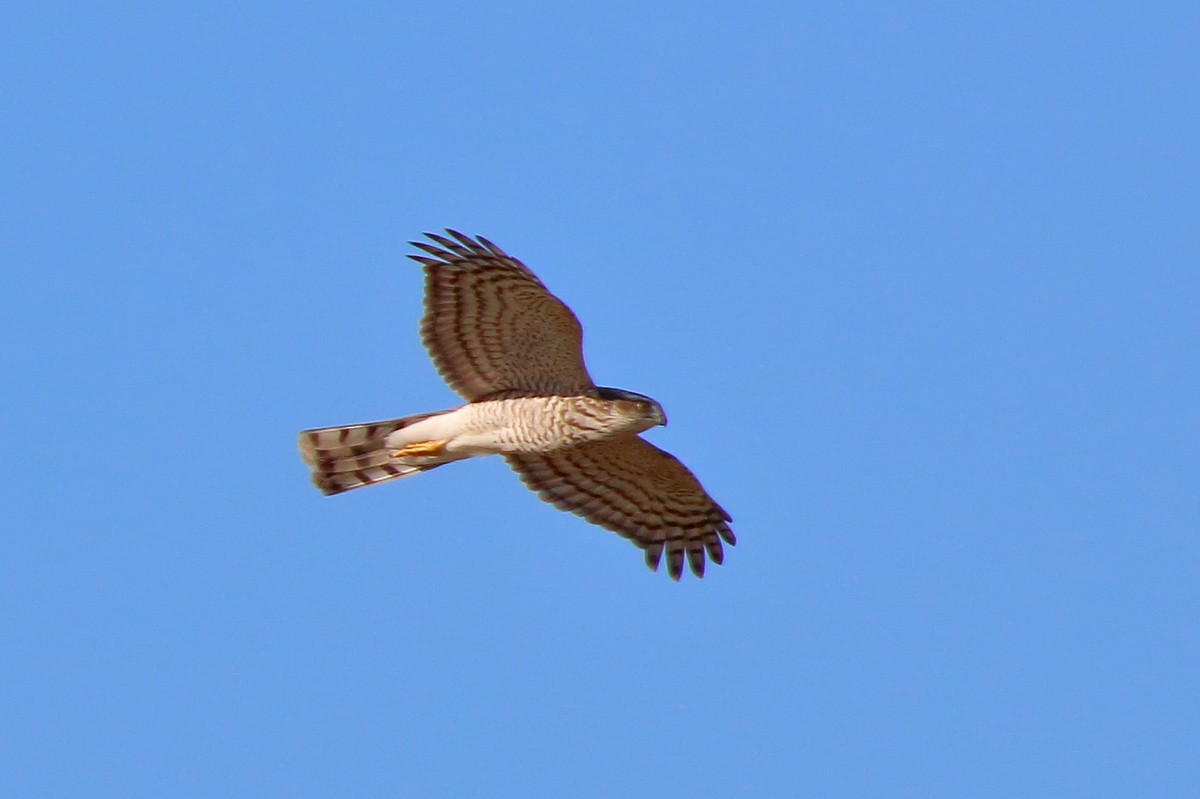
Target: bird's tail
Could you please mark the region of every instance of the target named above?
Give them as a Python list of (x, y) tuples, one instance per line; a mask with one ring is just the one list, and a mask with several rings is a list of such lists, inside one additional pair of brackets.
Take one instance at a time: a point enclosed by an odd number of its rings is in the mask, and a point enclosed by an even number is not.
[(344, 426), (305, 430), (299, 434), (299, 446), (302, 459), (310, 467), (312, 483), (326, 495), (333, 495), (364, 486), (384, 482), (429, 470), (449, 461), (428, 463), (417, 465), (392, 458), (385, 445), (385, 438), (393, 432), (430, 417), (447, 412), (439, 411), (383, 421)]

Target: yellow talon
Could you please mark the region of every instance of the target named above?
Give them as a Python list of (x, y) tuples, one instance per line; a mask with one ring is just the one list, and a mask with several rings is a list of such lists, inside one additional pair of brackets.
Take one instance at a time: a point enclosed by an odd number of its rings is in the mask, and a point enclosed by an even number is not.
[(446, 440), (434, 440), (430, 441), (423, 441), (410, 443), (398, 449), (389, 451), (390, 456), (394, 458), (421, 457), (436, 456), (442, 454), (446, 443)]

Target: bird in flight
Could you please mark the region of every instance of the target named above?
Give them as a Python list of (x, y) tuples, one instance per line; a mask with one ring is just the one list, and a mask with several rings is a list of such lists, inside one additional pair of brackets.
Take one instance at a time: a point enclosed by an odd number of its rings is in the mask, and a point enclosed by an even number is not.
[(643, 439), (639, 434), (668, 420), (658, 402), (639, 393), (594, 385), (583, 361), (581, 326), (572, 311), (546, 288), (527, 266), (484, 238), (447, 230), (447, 236), (426, 234), (433, 243), (410, 242), (423, 253), (408, 256), (424, 266), (425, 294), (420, 336), (442, 378), (468, 402), (457, 408), (368, 423), (306, 430), (299, 434), (300, 451), (315, 486), (327, 496), (404, 477), (467, 458), (499, 453), (529, 488), (553, 505), (627, 538), (644, 551), (646, 565), (656, 571), (665, 552), (668, 574), (678, 581), (685, 561), (698, 578), (704, 575), (706, 558), (719, 565), (724, 558), (722, 543), (735, 545), (730, 515), (708, 495), (694, 475), (679, 460)]

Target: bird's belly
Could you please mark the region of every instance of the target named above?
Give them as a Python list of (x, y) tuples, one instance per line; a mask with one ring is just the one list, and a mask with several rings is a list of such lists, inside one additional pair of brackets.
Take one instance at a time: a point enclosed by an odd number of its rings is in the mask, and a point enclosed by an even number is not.
[(558, 397), (532, 397), (491, 401), (472, 404), (462, 410), (468, 411), (461, 432), (447, 444), (449, 451), (465, 455), (546, 452), (610, 436), (610, 431), (583, 426), (571, 422), (569, 399)]

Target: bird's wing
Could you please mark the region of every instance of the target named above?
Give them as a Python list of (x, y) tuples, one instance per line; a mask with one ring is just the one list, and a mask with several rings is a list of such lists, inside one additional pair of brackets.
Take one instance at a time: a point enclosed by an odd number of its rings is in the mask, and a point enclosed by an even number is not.
[(692, 473), (675, 457), (633, 434), (542, 453), (505, 455), (508, 462), (530, 489), (538, 493), (542, 499), (625, 537), (644, 550), (647, 566), (656, 571), (662, 555), (666, 551), (668, 572), (676, 581), (681, 575), (685, 556), (693, 574), (703, 576), (706, 556), (719, 565), (723, 560), (722, 541), (733, 546), (736, 540), (728, 524), (732, 518), (706, 492)]
[(519, 395), (584, 393), (594, 387), (583, 360), (581, 326), (571, 310), (553, 295), (525, 265), (482, 237), (474, 239), (448, 229), (449, 237), (426, 233), (435, 244), (411, 242), (426, 254), (409, 256), (423, 265), (426, 277), (425, 313), (420, 326), (422, 340), (442, 377), (453, 390), (471, 402), (505, 393)]

